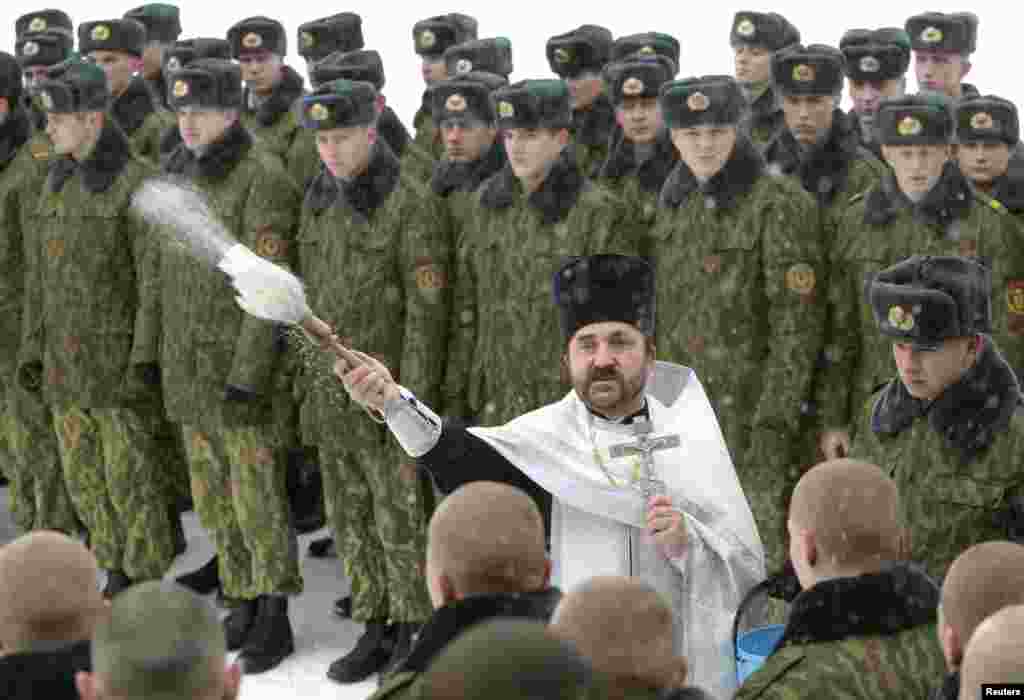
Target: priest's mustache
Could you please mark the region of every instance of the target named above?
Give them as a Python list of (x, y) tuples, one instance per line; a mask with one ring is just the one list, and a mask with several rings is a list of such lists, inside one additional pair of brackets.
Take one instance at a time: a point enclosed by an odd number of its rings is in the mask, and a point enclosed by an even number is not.
[(618, 371), (613, 368), (595, 368), (591, 373), (589, 380), (589, 383), (608, 380), (617, 380), (621, 381), (621, 376)]

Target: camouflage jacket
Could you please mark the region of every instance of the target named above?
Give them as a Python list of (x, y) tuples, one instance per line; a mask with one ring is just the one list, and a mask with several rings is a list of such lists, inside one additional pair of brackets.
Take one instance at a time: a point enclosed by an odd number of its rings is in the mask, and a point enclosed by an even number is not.
[(115, 121), (127, 135), (134, 154), (153, 165), (159, 165), (161, 150), (161, 140), (165, 131), (178, 125), (173, 113), (163, 110), (156, 105), (149, 86), (143, 78), (135, 77), (125, 92), (111, 102), (110, 111)]
[(112, 120), (107, 121), (90, 156), (79, 164), (69, 157), (51, 159), (45, 187), (31, 206), (26, 239), (26, 298), (19, 366), (26, 388), (36, 388), (25, 377), (41, 364), (43, 398), (50, 404), (102, 408), (123, 405), (127, 402), (154, 398), (155, 389), (146, 386), (134, 368), (150, 360), (137, 353), (153, 340), (146, 335), (149, 326), (139, 297), (152, 279), (145, 276), (145, 263), (154, 239), (151, 227), (138, 218), (130, 206), (131, 195), (143, 179), (156, 171), (132, 155), (128, 139)]
[[(280, 326), (245, 315), (237, 305), (229, 278), (198, 259), (178, 244), (167, 240), (159, 249), (154, 272), (161, 284), (146, 301), (160, 320), (162, 333), (159, 351), (163, 375), (164, 399), (169, 418), (209, 428), (258, 424), (271, 420), (274, 394), (284, 388), (283, 352), (286, 344)], [(198, 160), (185, 146), (178, 146), (165, 165), (166, 172), (186, 178), (206, 196), (212, 211), (232, 236), (261, 256), (286, 267), (292, 263), (300, 194), (276, 159), (257, 145), (248, 131), (237, 122)], [(244, 400), (225, 400), (228, 389), (233, 396)]]
[(993, 266), (993, 334), (1009, 363), (1018, 371), (1024, 370), (1024, 229), (1021, 222), (992, 200), (973, 192), (954, 164), (950, 163), (935, 188), (915, 206), (898, 189), (893, 175), (887, 174), (880, 183), (843, 212), (830, 253), (831, 272), (828, 293), (830, 317), (828, 339), (816, 392), (816, 401), (824, 427), (845, 427), (870, 395), (892, 375), (891, 343), (879, 334), (870, 306), (864, 302), (863, 288), (866, 277), (915, 254), (979, 256)]
[(263, 151), (268, 152), (280, 159), (281, 163), (287, 163), (290, 150), (302, 130), (294, 104), (304, 95), (304, 82), (302, 77), (290, 67), (284, 66), (281, 78), (268, 97), (262, 100), (257, 100), (250, 90), (246, 89), (244, 96), (245, 109), (242, 111), (241, 124), (246, 127)]
[(647, 158), (638, 163), (637, 146), (626, 139), (621, 129), (616, 129), (611, 140), (608, 157), (599, 168), (595, 177), (598, 182), (614, 191), (631, 211), (631, 217), (640, 226), (645, 229), (653, 224), (656, 217), (658, 199), (664, 183), (678, 162), (678, 153), (671, 141), (668, 130), (661, 131)]
[(503, 168), (507, 161), (507, 155), (501, 139), (497, 138), (492, 146), (480, 159), (468, 163), (451, 161), (445, 158), (435, 163), (430, 180), (431, 191), (437, 196), (446, 197), (455, 192), (475, 192), (484, 182)]
[(792, 178), (770, 176), (754, 146), (743, 137), (723, 169), (701, 188), (685, 163), (679, 163), (662, 188), (657, 222), (648, 234), (645, 250), (654, 264), (660, 322), (657, 334), (659, 357), (694, 368), (707, 391), (734, 459), (738, 465), (776, 459), (778, 469), (788, 465), (789, 443), (798, 430), (809, 399), (813, 368), (822, 343), (824, 304), (819, 289), (825, 274), (814, 200)]
[(606, 95), (601, 94), (590, 107), (584, 110), (574, 110), (572, 114), (573, 121), (572, 138), (576, 153), (577, 164), (584, 177), (594, 177), (608, 157), (609, 145), (614, 133), (620, 131), (616, 123), (614, 106)]
[(742, 121), (742, 125), (755, 145), (761, 149), (768, 145), (785, 127), (784, 115), (773, 87), (769, 87), (751, 103), (745, 116)]
[(432, 117), (430, 92), (428, 88), (423, 94), (421, 105), (414, 116), (413, 125), (415, 132), (413, 141), (423, 152), (427, 153), (435, 160), (440, 159), (443, 151), (443, 145), (440, 139), (440, 134)]
[(608, 191), (584, 178), (575, 162), (572, 147), (564, 149), (539, 190), (526, 195), (508, 165), (480, 186), (462, 224), (456, 246), (456, 270), (443, 406), (446, 413), (463, 417), (474, 416), (483, 424), (496, 425), (558, 399), (567, 389), (560, 380), (559, 359), (565, 353), (552, 296), (552, 279), (565, 257), (603, 253), (637, 254), (639, 242), (635, 224), (627, 218), (621, 203)]
[[(443, 218), (429, 209), (433, 201), (425, 184), (402, 175), (397, 157), (379, 141), (367, 171), (343, 188), (326, 170), (313, 181), (305, 196), (298, 239), (300, 268), (307, 287), (311, 308), (333, 327), (346, 345), (376, 355), (406, 387), (429, 402), (437, 400), (445, 353), (448, 300), (449, 233), (438, 223)], [(299, 385), (303, 439), (306, 445), (336, 439), (339, 424), (361, 410), (349, 401), (330, 373), (332, 358), (320, 358), (304, 369)]]
[(793, 603), (783, 636), (775, 650), (758, 670), (749, 676), (735, 696), (735, 700), (795, 700), (841, 696), (853, 700), (923, 700), (934, 682), (944, 672), (945, 662), (936, 634), (936, 618), (939, 595), (938, 585), (919, 569), (909, 564), (897, 564), (877, 573), (824, 581), (801, 593)]
[(895, 378), (867, 404), (850, 455), (878, 465), (898, 482), (905, 522), (909, 527), (912, 558), (925, 564), (930, 574), (940, 581), (951, 562), (966, 548), (978, 542), (1010, 538), (1009, 529), (1015, 526), (1011, 499), (1024, 496), (1024, 411), (1019, 387), (1008, 365), (989, 341), (972, 370), (928, 407), (909, 396), (902, 382)]

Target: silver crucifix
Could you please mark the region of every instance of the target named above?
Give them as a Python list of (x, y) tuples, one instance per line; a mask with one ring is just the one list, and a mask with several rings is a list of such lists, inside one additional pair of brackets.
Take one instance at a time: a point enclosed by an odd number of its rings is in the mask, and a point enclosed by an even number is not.
[(680, 436), (676, 434), (657, 436), (652, 436), (653, 426), (645, 417), (638, 417), (634, 420), (633, 429), (637, 439), (633, 442), (609, 446), (609, 454), (612, 459), (618, 459), (631, 456), (640, 456), (644, 472), (643, 478), (638, 480), (635, 485), (644, 495), (649, 500), (652, 496), (667, 494), (667, 487), (664, 481), (657, 479), (654, 467), (653, 452), (680, 447)]

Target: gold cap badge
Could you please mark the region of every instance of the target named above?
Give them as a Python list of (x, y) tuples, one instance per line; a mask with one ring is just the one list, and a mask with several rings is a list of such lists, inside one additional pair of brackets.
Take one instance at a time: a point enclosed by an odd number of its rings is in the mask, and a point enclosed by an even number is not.
[(874, 73), (879, 71), (881, 67), (880, 61), (875, 56), (865, 56), (860, 60), (859, 67), (862, 72), (869, 73)]
[(31, 32), (41, 32), (46, 30), (48, 25), (46, 19), (43, 17), (36, 17), (31, 20), (28, 26), (28, 30)]
[(905, 332), (911, 331), (915, 326), (915, 320), (912, 313), (909, 312), (904, 308), (900, 306), (893, 306), (889, 308), (888, 317), (889, 324), (894, 327)]
[(467, 59), (461, 59), (457, 61), (455, 68), (457, 74), (463, 74), (471, 72), (473, 68), (473, 65), (471, 61)]
[(31, 57), (37, 55), (39, 52), (39, 44), (30, 40), (23, 45), (22, 50), (23, 55)]
[(428, 49), (432, 47), (436, 44), (436, 36), (431, 30), (424, 30), (419, 37), (419, 46), (423, 49)]
[(178, 98), (183, 98), (189, 94), (189, 87), (188, 83), (183, 80), (178, 80), (174, 82), (173, 91), (173, 95)]
[(932, 44), (941, 42), (944, 36), (942, 31), (938, 27), (930, 26), (922, 31), (920, 37), (923, 42)]
[(631, 77), (624, 82), (622, 89), (623, 94), (627, 96), (632, 96), (641, 95), (645, 89), (644, 83), (639, 79), (635, 77)]
[(263, 39), (258, 33), (250, 32), (243, 37), (241, 42), (243, 47), (251, 49), (262, 47)]
[(919, 134), (923, 131), (923, 126), (921, 122), (918, 118), (911, 116), (905, 116), (899, 123), (897, 127), (898, 133), (902, 136), (914, 136)]
[(322, 103), (314, 103), (309, 110), (309, 117), (315, 121), (320, 122), (327, 120), (329, 113), (328, 109)]
[(687, 105), (691, 111), (696, 112), (706, 111), (710, 105), (710, 101), (707, 96), (700, 92), (695, 92), (690, 95), (687, 101)]
[(648, 45), (642, 48), (637, 52), (641, 55), (654, 55), (656, 52), (653, 47)]
[(445, 106), (446, 110), (454, 112), (461, 112), (466, 110), (467, 106), (467, 100), (460, 94), (455, 93), (449, 96), (446, 101)]
[(751, 38), (756, 32), (756, 27), (752, 21), (748, 18), (744, 18), (736, 25), (736, 33), (741, 36)]
[(111, 36), (111, 30), (107, 25), (101, 24), (92, 28), (90, 35), (92, 40), (101, 42), (109, 40)]
[(510, 118), (515, 115), (515, 111), (513, 105), (509, 102), (505, 101), (501, 101), (498, 105), (498, 113), (500, 117), (505, 118)]
[(311, 48), (316, 44), (315, 38), (313, 34), (307, 31), (303, 31), (300, 35), (300, 39), (301, 43), (304, 48)]
[(559, 48), (554, 51), (554, 59), (556, 63), (563, 64), (569, 63), (572, 59), (572, 55), (570, 51), (564, 48)]
[(978, 112), (972, 116), (970, 123), (971, 127), (976, 130), (989, 130), (994, 128), (995, 123), (990, 114), (983, 112)]
[(801, 64), (794, 67), (792, 71), (792, 77), (794, 81), (801, 82), (811, 82), (815, 80), (815, 71), (812, 66), (805, 64)]

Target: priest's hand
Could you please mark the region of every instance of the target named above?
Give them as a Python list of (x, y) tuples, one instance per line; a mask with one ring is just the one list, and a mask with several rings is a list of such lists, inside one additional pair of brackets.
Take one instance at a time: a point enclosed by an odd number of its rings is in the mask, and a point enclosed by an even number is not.
[(678, 559), (686, 554), (688, 543), (688, 536), (684, 518), (680, 510), (674, 507), (671, 500), (668, 496), (662, 495), (651, 498), (648, 504), (647, 519), (647, 534), (669, 559)]
[(345, 348), (344, 352), (346, 356), (335, 362), (334, 372), (341, 380), (350, 398), (363, 407), (383, 413), (385, 407), (390, 401), (399, 397), (399, 388), (388, 369), (380, 362), (364, 353)]

